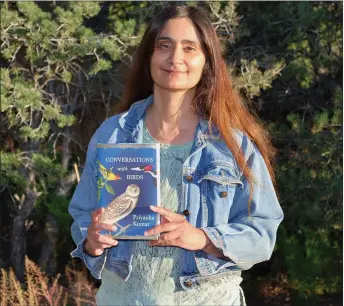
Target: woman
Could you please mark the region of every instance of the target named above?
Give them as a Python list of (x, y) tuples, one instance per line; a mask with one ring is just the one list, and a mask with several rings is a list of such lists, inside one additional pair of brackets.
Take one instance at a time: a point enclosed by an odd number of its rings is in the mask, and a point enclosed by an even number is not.
[[(172, 6), (161, 11), (147, 29), (135, 56), (124, 99), (126, 111), (105, 121), (92, 137), (88, 149), (85, 170), (71, 202), (69, 210), (74, 219), (72, 235), (77, 247), (71, 255), (82, 258), (94, 277), (103, 280), (96, 297), (98, 305), (246, 305), (240, 285), (241, 271), (270, 258), (275, 242), (277, 228), (283, 217), (273, 186), (273, 173), (271, 163), (273, 150), (264, 131), (250, 114), (232, 88), (215, 31), (206, 15), (196, 7)], [(100, 234), (100, 230), (113, 230), (112, 226), (97, 221), (103, 209), (97, 209), (96, 172), (96, 145), (98, 143), (161, 142), (161, 207), (153, 209), (162, 216), (162, 223), (148, 231), (146, 235), (161, 234), (157, 241), (117, 241)]]

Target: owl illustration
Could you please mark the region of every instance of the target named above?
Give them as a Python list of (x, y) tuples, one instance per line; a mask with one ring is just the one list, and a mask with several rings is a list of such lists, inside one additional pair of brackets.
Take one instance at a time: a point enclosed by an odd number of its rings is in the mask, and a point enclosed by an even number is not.
[(99, 221), (104, 223), (111, 224), (115, 224), (123, 229), (124, 228), (115, 222), (119, 221), (131, 213), (136, 206), (138, 201), (139, 194), (140, 194), (140, 187), (134, 184), (127, 185), (126, 191), (114, 199), (105, 209), (104, 213), (100, 216)]

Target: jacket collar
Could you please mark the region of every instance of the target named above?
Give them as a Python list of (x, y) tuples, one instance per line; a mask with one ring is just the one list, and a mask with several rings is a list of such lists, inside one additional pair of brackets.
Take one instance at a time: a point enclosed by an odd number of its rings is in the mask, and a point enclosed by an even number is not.
[[(134, 136), (142, 124), (141, 122), (145, 115), (146, 109), (147, 111), (148, 106), (152, 104), (154, 100), (153, 95), (151, 95), (145, 99), (136, 102), (132, 105), (128, 111), (122, 114), (119, 120), (119, 126), (127, 132)], [(196, 135), (198, 141), (205, 139), (214, 138), (218, 138), (220, 133), (216, 127), (213, 124), (210, 131), (209, 121), (200, 118), (197, 128), (195, 137)]]
[(133, 103), (128, 111), (122, 114), (119, 120), (119, 125), (120, 125), (122, 129), (131, 134), (139, 122), (144, 116), (147, 109), (149, 105), (153, 103), (153, 95), (151, 95), (145, 99)]

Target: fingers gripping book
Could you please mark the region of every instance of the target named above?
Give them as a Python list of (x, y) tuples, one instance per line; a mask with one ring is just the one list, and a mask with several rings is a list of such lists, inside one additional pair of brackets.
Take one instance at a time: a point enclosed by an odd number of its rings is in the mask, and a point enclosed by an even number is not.
[(160, 148), (159, 144), (103, 144), (97, 143), (97, 178), (98, 200), (99, 207), (104, 207), (105, 210), (98, 221), (114, 225), (117, 227), (116, 231), (104, 233), (110, 235), (115, 239), (133, 239), (138, 240), (142, 239), (149, 240), (157, 239), (157, 235), (151, 236), (144, 236), (144, 232), (160, 223), (160, 218), (158, 214), (150, 210), (149, 205), (160, 206)]

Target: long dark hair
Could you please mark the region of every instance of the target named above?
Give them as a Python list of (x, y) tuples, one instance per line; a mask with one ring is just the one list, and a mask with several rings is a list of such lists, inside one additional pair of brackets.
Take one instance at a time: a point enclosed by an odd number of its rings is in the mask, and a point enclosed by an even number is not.
[(250, 186), (250, 203), (252, 198), (254, 177), (246, 163), (238, 144), (233, 135), (228, 131), (237, 130), (243, 131), (258, 147), (263, 157), (273, 182), (275, 182), (275, 178), (272, 165), (273, 156), (275, 152), (265, 131), (259, 122), (248, 110), (239, 95), (233, 89), (226, 65), (222, 57), (221, 46), (215, 30), (206, 14), (202, 9), (191, 6), (184, 6), (170, 5), (165, 8), (155, 17), (147, 28), (133, 58), (132, 66), (125, 90), (122, 110), (127, 110), (134, 102), (144, 99), (153, 93), (153, 82), (150, 72), (150, 63), (157, 37), (169, 19), (180, 18), (189, 18), (199, 33), (206, 61), (202, 76), (196, 88), (196, 92), (192, 104), (194, 111), (208, 121), (210, 125), (215, 124), (226, 144), (233, 154), (239, 166), (242, 170)]

